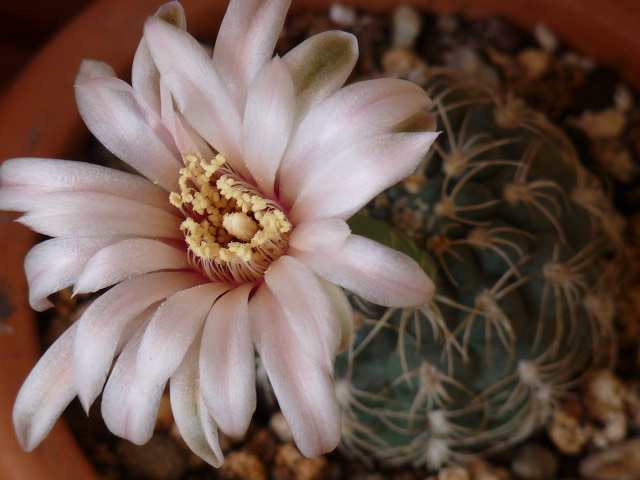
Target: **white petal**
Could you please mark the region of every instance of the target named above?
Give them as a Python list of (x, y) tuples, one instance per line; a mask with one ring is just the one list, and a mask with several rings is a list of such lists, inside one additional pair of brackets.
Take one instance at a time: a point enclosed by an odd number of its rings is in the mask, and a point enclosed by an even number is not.
[(97, 251), (123, 239), (119, 236), (97, 237), (55, 238), (47, 240), (35, 246), (30, 250), (25, 259), (25, 271), (29, 285), (29, 301), (32, 308), (39, 311), (44, 310), (54, 305), (47, 298), (50, 294), (68, 287), (72, 285), (80, 274), (89, 258)]
[(247, 101), (243, 123), (243, 148), (244, 160), (261, 190), (268, 196), (274, 196), (274, 183), (277, 170), (284, 151), (288, 143), (293, 123), (293, 117), (295, 109), (295, 101), (292, 81), (288, 71), (280, 59), (276, 57), (264, 67), (252, 82)]
[(205, 404), (221, 430), (231, 437), (240, 437), (245, 433), (256, 405), (254, 349), (249, 325), (248, 308), (248, 296), (253, 286), (247, 285), (235, 289), (220, 298), (213, 306), (207, 319), (203, 333), (199, 360), (200, 370), (200, 389)]
[[(158, 113), (160, 112), (160, 89), (159, 85), (160, 81), (160, 74), (156, 67), (145, 39), (143, 37), (135, 54), (132, 67), (132, 87), (141, 94), (150, 106)], [(161, 6), (155, 15), (183, 30), (186, 30), (186, 20), (183, 7), (177, 2), (174, 1)]]
[(145, 380), (145, 372), (141, 372), (136, 369), (136, 360), (141, 338), (146, 326), (142, 325), (123, 350), (117, 360), (105, 387), (102, 399), (101, 410), (106, 425), (112, 433), (137, 444), (144, 444), (151, 438), (156, 421), (159, 405), (164, 388), (164, 384), (157, 385), (150, 387)]
[(208, 143), (186, 122), (181, 113), (175, 110), (174, 105), (174, 101), (166, 81), (160, 80), (161, 117), (163, 121), (173, 136), (177, 146), (184, 158), (188, 155), (193, 155), (199, 158), (210, 159), (214, 158), (216, 154), (211, 149)]
[(138, 354), (138, 370), (145, 373), (146, 381), (151, 385), (157, 385), (166, 382), (180, 364), (187, 350), (201, 329), (214, 301), (222, 294), (231, 288), (229, 284), (217, 283), (206, 283), (176, 293), (171, 296), (158, 308), (145, 333)]
[(290, 256), (283, 256), (271, 264), (265, 275), (265, 283), (278, 300), (300, 344), (308, 354), (319, 364), (330, 372), (340, 341), (340, 328), (337, 315), (332, 301), (319, 278), (305, 264)]
[(43, 201), (42, 196), (53, 193), (88, 191), (105, 193), (164, 209), (170, 210), (167, 192), (142, 177), (89, 163), (65, 160), (32, 158), (17, 158), (4, 161), (0, 167), (0, 209), (22, 211), (27, 211)]
[(162, 76), (162, 81), (167, 83), (179, 109), (191, 125), (212, 147), (225, 156), (228, 162), (245, 177), (247, 171), (241, 158), (241, 116), (225, 84), (214, 67), (212, 61), (203, 48), (195, 39), (185, 32), (153, 16), (145, 24), (144, 34), (155, 62)]
[(72, 364), (71, 359), (73, 342), (77, 327), (75, 323), (48, 349), (31, 372), (19, 392), (13, 410), (13, 423), (21, 446), (27, 451), (31, 451), (46, 437), (61, 414), (75, 396), (76, 392), (73, 385)]
[(328, 281), (321, 279), (324, 287), (331, 300), (341, 331), (341, 335), (338, 348), (338, 352), (343, 351), (348, 345), (353, 332), (354, 322), (354, 315), (352, 307), (343, 290), (339, 287)]
[(102, 249), (90, 258), (75, 283), (74, 294), (93, 292), (112, 285), (128, 278), (159, 270), (174, 270), (191, 268), (186, 253), (172, 246), (156, 240), (141, 238), (131, 238), (119, 242)]
[(304, 117), (309, 109), (339, 89), (349, 77), (358, 58), (358, 47), (356, 37), (346, 32), (338, 31), (328, 31), (313, 36), (300, 44), (286, 54), (283, 59), (292, 76), (296, 92), (297, 106), (297, 118), (300, 119)]
[(312, 109), (302, 122), (292, 138), (282, 163), (281, 179), (283, 194), (287, 202), (292, 202), (308, 179), (313, 177), (315, 169), (337, 158), (342, 152), (363, 141), (393, 131), (398, 125), (430, 105), (430, 100), (423, 89), (412, 83), (396, 79), (377, 79), (353, 84), (340, 90)]
[(129, 325), (151, 305), (166, 298), (176, 292), (196, 285), (205, 280), (200, 275), (192, 273), (158, 272), (148, 274), (125, 281), (115, 286), (96, 299), (87, 309), (77, 324), (79, 325), (74, 347), (74, 380), (83, 406), (87, 410), (100, 392), (119, 346), (128, 340), (127, 334)]
[(414, 172), (418, 165), (424, 158), (437, 134), (432, 132), (406, 133), (385, 134), (359, 143), (333, 158), (329, 158), (315, 165), (307, 181), (302, 186), (290, 212), (289, 217), (294, 223), (318, 217), (330, 217), (349, 218), (379, 193)]
[(99, 192), (71, 192), (69, 193), (53, 193), (42, 197), (42, 201), (32, 207), (30, 211), (18, 219), (19, 222), (40, 233), (54, 237), (120, 235), (182, 239), (183, 235), (179, 228), (180, 220), (177, 216), (160, 209), (128, 199)]
[(337, 218), (322, 218), (301, 223), (295, 226), (289, 237), (289, 245), (297, 249), (330, 255), (338, 251), (342, 246), (350, 234), (350, 229), (345, 221)]
[(302, 453), (310, 458), (332, 450), (339, 444), (341, 433), (341, 417), (333, 386), (332, 373), (308, 354), (305, 347), (300, 343), (278, 301), (268, 289), (263, 287), (258, 290), (250, 302), (250, 318), (255, 344), (267, 372), (282, 411), (291, 429), (295, 442)]
[(103, 145), (118, 157), (152, 181), (169, 191), (177, 190), (178, 171), (181, 166), (179, 161), (180, 157), (170, 134), (153, 108), (147, 104), (143, 97), (125, 82), (111, 76), (103, 76), (103, 71), (93, 69), (96, 62), (84, 61), (77, 79), (75, 88), (78, 108), (83, 119), (89, 129)]
[(221, 25), (214, 49), (213, 60), (215, 65), (235, 99), (239, 111), (243, 111), (248, 87), (261, 69), (271, 58), (277, 40), (280, 34), (291, 0), (235, 0), (230, 3)]
[(170, 383), (170, 396), (173, 415), (176, 424), (184, 440), (192, 451), (216, 468), (221, 466), (224, 460), (219, 443), (216, 425), (212, 417), (209, 413), (200, 393), (198, 364), (199, 342), (194, 342), (185, 356), (182, 363), (171, 378)]
[(326, 255), (294, 249), (289, 253), (304, 262), (318, 275), (377, 304), (392, 307), (406, 307), (422, 305), (430, 299), (435, 289), (434, 284), (414, 260), (404, 254), (364, 237), (352, 234), (345, 243), (341, 251), (332, 255)]

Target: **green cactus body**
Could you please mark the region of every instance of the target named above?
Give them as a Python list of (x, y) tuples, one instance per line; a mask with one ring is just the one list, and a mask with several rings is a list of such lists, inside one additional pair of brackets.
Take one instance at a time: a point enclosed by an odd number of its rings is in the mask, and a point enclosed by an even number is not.
[[(339, 357), (336, 371), (338, 394), (344, 410), (344, 443), (349, 449), (390, 464), (410, 463), (435, 467), (471, 454), (492, 452), (524, 439), (543, 424), (561, 399), (591, 367), (609, 362), (614, 342), (612, 327), (617, 274), (614, 267), (622, 249), (620, 216), (613, 211), (599, 180), (582, 166), (568, 138), (542, 116), (515, 99), (507, 98), (443, 71), (433, 76), (427, 88), (432, 97), (441, 135), (431, 154), (416, 174), (386, 192), (368, 207), (368, 219), (359, 218), (351, 225), (354, 231), (381, 240), (414, 256), (436, 280), (437, 293), (432, 302), (416, 308), (394, 309), (380, 307), (354, 298), (359, 325), (350, 348)], [(387, 228), (387, 224), (408, 236), (411, 241)]]

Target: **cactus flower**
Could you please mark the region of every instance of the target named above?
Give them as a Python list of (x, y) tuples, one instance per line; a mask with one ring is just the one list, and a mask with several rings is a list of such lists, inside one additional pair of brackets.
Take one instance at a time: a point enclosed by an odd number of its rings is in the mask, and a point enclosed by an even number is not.
[(433, 283), (414, 261), (403, 254), (350, 232), (346, 220), (376, 195), (412, 172), (424, 157), (435, 137), (427, 95), (418, 87), (402, 80), (380, 79), (343, 86), (358, 57), (354, 36), (334, 31), (315, 35), (282, 57), (272, 55), (290, 1), (282, 0), (231, 0), (212, 55), (186, 32), (183, 8), (173, 1), (147, 20), (133, 65), (131, 86), (118, 78), (105, 63), (84, 61), (75, 85), (78, 108), (87, 126), (100, 142), (141, 175), (74, 161), (26, 158), (7, 160), (0, 169), (0, 209), (26, 212), (18, 221), (51, 238), (33, 247), (25, 260), (31, 306), (38, 311), (51, 307), (48, 295), (73, 285), (74, 295), (104, 290), (44, 355), (21, 388), (14, 409), (14, 425), (24, 449), (36, 448), (75, 395), (87, 410), (102, 391), (102, 414), (111, 432), (139, 444), (151, 437), (160, 400), (167, 384), (175, 421), (187, 444), (210, 464), (218, 467), (224, 459), (218, 443), (218, 430), (234, 438), (244, 434), (256, 405), (255, 357), (258, 353), (301, 453), (311, 457), (333, 449), (341, 438), (340, 414), (333, 387), (333, 362), (338, 351), (346, 345), (352, 328), (352, 311), (341, 287), (388, 307), (424, 304), (433, 292)]

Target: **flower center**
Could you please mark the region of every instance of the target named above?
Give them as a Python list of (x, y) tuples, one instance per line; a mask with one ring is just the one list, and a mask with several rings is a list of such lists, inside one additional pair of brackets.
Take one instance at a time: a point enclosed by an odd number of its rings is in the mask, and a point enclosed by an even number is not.
[(191, 263), (215, 281), (227, 281), (237, 283), (253, 282), (262, 278), (270, 263), (284, 254), (288, 245), (288, 235), (292, 227), (282, 209), (275, 201), (263, 198), (253, 186), (243, 181), (227, 163), (222, 155), (218, 154), (211, 162), (191, 154), (185, 157), (185, 167), (180, 170), (180, 193), (172, 192), (169, 198), (171, 204), (180, 209), (185, 218), (180, 227), (185, 236)]

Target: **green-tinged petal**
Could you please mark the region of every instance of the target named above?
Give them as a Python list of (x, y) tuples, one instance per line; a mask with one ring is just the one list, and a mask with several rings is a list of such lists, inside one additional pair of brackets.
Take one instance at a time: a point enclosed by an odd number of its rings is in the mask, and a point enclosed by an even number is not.
[(297, 100), (297, 113), (300, 118), (308, 111), (310, 107), (336, 91), (344, 84), (354, 67), (358, 57), (357, 39), (349, 33), (337, 31), (330, 31), (313, 36), (299, 45), (284, 56), (283, 60), (290, 71), (293, 79)]
[(363, 236), (399, 251), (414, 259), (431, 278), (436, 278), (438, 269), (436, 261), (432, 257), (425, 249), (419, 247), (415, 240), (402, 233), (397, 229), (379, 220), (372, 218), (360, 213), (351, 217), (347, 222), (353, 233)]

